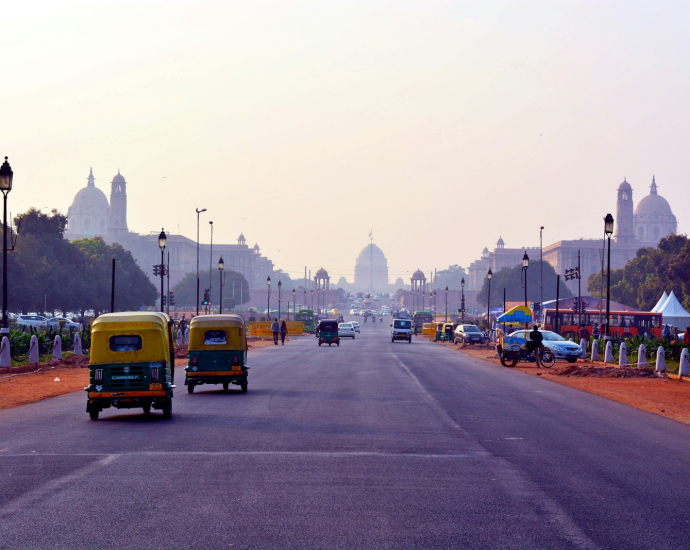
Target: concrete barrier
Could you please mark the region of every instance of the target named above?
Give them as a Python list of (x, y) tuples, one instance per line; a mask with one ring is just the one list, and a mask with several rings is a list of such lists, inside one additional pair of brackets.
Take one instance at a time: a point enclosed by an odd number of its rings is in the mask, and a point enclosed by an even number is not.
[(638, 360), (637, 364), (638, 368), (641, 367), (645, 367), (647, 366), (646, 347), (643, 343), (639, 346), (638, 353)]
[(689, 355), (688, 348), (684, 348), (681, 353), (679, 369), (679, 374), (682, 376), (690, 376), (690, 359)]
[(629, 362), (627, 354), (627, 346), (625, 342), (621, 342), (619, 349), (619, 366), (629, 366)]
[(10, 342), (8, 336), (3, 336), (0, 342), (0, 367), (5, 368), (11, 368), (11, 363)]
[(599, 340), (594, 338), (592, 346), (591, 359), (593, 361), (600, 361), (599, 344)]
[(39, 365), (39, 357), (40, 353), (39, 348), (39, 344), (37, 336), (35, 334), (31, 336), (29, 354), (29, 365)]
[(54, 339), (53, 354), (53, 358), (61, 360), (62, 358), (62, 341), (60, 335), (56, 335)]
[(606, 343), (606, 345), (604, 355), (604, 362), (605, 364), (614, 363), (613, 348), (612, 342), (609, 339)]
[(74, 355), (77, 356), (83, 356), (83, 350), (82, 345), (81, 336), (78, 332), (75, 336), (74, 341)]
[(666, 370), (665, 353), (664, 347), (660, 346), (657, 350), (656, 357), (656, 372), (663, 372)]

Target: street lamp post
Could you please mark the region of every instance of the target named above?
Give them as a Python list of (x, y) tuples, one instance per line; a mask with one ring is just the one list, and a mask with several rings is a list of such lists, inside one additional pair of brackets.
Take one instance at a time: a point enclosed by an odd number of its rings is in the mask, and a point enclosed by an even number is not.
[(6, 156), (4, 162), (0, 168), (0, 190), (3, 194), (4, 211), (3, 218), (3, 262), (2, 283), (3, 287), (2, 294), (2, 316), (1, 333), (5, 334), (9, 334), (9, 324), (7, 316), (8, 308), (7, 254), (7, 233), (8, 229), (7, 222), (7, 195), (12, 190), (13, 172)]
[[(293, 321), (295, 320), (296, 308), (296, 290), (293, 288), (292, 292), (293, 296)], [(289, 307), (288, 310), (288, 321), (290, 317), (289, 316)]]
[(223, 290), (223, 281), (224, 261), (221, 255), (218, 263), (219, 275), (219, 281), (220, 285), (219, 290), (220, 294), (219, 299), (219, 314), (222, 314), (223, 300), (222, 296)]
[(611, 235), (613, 234), (614, 226), (614, 218), (609, 212), (604, 219), (605, 225), (605, 233), (608, 239), (607, 277), (606, 309), (606, 336), (610, 336), (610, 276), (611, 254)]
[(159, 247), (161, 251), (160, 277), (161, 283), (161, 287), (160, 302), (161, 312), (165, 312), (164, 301), (164, 281), (165, 269), (164, 252), (166, 245), (167, 237), (163, 229), (159, 235)]
[(488, 287), (487, 313), (487, 330), (491, 331), (490, 324), (491, 326), (490, 317), (490, 296), (491, 282), (493, 274), (491, 269), (489, 269), (487, 273)]
[(281, 310), (282, 290), (282, 283), (279, 279), (278, 285), (279, 301), (279, 305), (278, 318), (280, 321), (281, 317)]
[[(524, 274), (524, 303), (525, 307), (528, 307), (527, 290), (527, 270), (529, 266), (529, 258), (525, 250), (522, 260), (522, 271)], [(525, 329), (529, 329), (528, 323), (525, 323)]]
[(208, 313), (211, 313), (211, 302), (210, 298), (212, 291), (212, 259), (213, 255), (212, 251), (213, 247), (213, 221), (209, 221), (211, 228), (210, 248), (209, 265), (209, 298)]
[(434, 320), (435, 318), (435, 317), (437, 309), (437, 294), (435, 289), (433, 292), (434, 310)]
[(540, 229), (540, 304), (539, 321), (542, 322), (543, 302), (543, 246), (542, 233), (545, 226), (541, 226)]
[(314, 310), (314, 306), (313, 301), (314, 293), (313, 289), (314, 288), (310, 289), (311, 299), (311, 307), (312, 311)]
[(429, 304), (430, 312), (432, 315), (432, 320), (433, 318), (432, 301), (433, 293), (430, 289), (429, 294)]
[(199, 315), (200, 290), (199, 271), (199, 223), (200, 213), (208, 211), (204, 208), (200, 210), (196, 207), (197, 219), (197, 237), (196, 248), (197, 248), (196, 269), (196, 315)]
[(270, 274), (267, 278), (267, 314), (266, 318), (268, 322), (270, 315), (270, 299), (271, 281)]
[(306, 303), (307, 301), (307, 291), (305, 287), (304, 292), (304, 294), (303, 309), (306, 309), (307, 307)]
[(447, 323), (448, 317), (448, 288), (446, 285), (445, 290), (445, 320)]
[(465, 282), (464, 278), (462, 278), (461, 283), (461, 318), (464, 322), (465, 303), (464, 290)]

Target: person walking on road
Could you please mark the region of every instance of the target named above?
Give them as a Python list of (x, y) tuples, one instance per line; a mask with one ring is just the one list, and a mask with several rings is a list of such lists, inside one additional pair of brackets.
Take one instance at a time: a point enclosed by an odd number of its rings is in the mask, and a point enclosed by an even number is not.
[(281, 344), (284, 345), (285, 339), (288, 333), (286, 323), (285, 321), (282, 321), (280, 328), (280, 330)]
[(587, 346), (589, 342), (589, 332), (584, 323), (581, 323), (581, 325), (579, 331), (579, 336), (580, 340), (585, 340), (585, 345)]
[(278, 345), (278, 338), (280, 330), (280, 325), (278, 322), (277, 318), (274, 318), (274, 320), (271, 326), (271, 331), (273, 335), (274, 343), (274, 345)]

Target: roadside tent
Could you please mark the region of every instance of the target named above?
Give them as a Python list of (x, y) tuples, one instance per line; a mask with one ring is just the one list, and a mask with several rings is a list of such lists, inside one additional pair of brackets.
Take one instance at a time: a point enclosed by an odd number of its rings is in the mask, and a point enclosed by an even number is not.
[(684, 309), (672, 291), (659, 313), (662, 313), (662, 323), (677, 327), (682, 330), (689, 326), (690, 326), (690, 313)]
[(651, 310), (651, 312), (659, 312), (661, 309), (665, 304), (668, 299), (668, 294), (664, 290), (663, 294), (657, 303)]
[(497, 322), (513, 325), (519, 325), (527, 323), (532, 323), (533, 318), (531, 308), (524, 306), (515, 306), (502, 315), (497, 318)]

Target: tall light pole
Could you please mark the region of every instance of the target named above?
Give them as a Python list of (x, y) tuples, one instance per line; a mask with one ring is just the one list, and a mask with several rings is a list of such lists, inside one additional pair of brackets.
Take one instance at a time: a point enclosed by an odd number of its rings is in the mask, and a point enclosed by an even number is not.
[[(307, 309), (307, 291), (305, 287), (304, 292), (304, 294), (303, 309)], [(306, 281), (305, 282), (306, 284)]]
[(434, 310), (434, 320), (437, 310), (437, 294), (435, 289), (433, 292)]
[(160, 302), (161, 312), (165, 312), (164, 299), (164, 280), (165, 270), (164, 251), (166, 246), (167, 238), (163, 228), (158, 238), (159, 242), (159, 247), (161, 251), (160, 278), (161, 289), (160, 294)]
[(461, 320), (464, 321), (465, 303), (464, 291), (465, 281), (462, 277), (461, 284)]
[(432, 310), (432, 301), (433, 293), (430, 289), (429, 294), (429, 299), (430, 313), (432, 313), (432, 320), (433, 318), (434, 313)]
[(488, 287), (487, 313), (487, 330), (491, 331), (490, 312), (490, 296), (491, 282), (493, 274), (491, 269), (489, 269), (487, 273)]
[(3, 194), (4, 211), (3, 218), (3, 264), (2, 283), (3, 287), (2, 294), (2, 323), (0, 332), (9, 335), (9, 324), (7, 315), (8, 311), (7, 251), (7, 233), (8, 229), (7, 222), (7, 195), (12, 190), (13, 172), (6, 156), (4, 162), (0, 168), (0, 190)]
[(310, 288), (311, 298), (311, 307), (312, 311), (314, 310), (314, 306), (313, 302), (314, 292), (313, 287), (311, 290)]
[(279, 305), (278, 318), (280, 321), (281, 317), (281, 310), (282, 290), (282, 283), (279, 279), (278, 286), (278, 291)]
[(543, 242), (542, 235), (544, 227), (545, 226), (541, 226), (540, 229), (540, 305), (539, 320), (541, 324), (543, 324), (542, 320), (543, 304)]
[[(212, 251), (213, 241), (213, 221), (209, 221), (210, 226), (211, 230), (210, 251), (209, 262), (209, 297), (210, 299), (212, 288), (212, 259), (213, 255)], [(209, 304), (208, 308), (210, 314), (211, 306), (211, 301), (209, 298)]]
[(270, 297), (271, 285), (271, 281), (270, 274), (267, 278), (267, 315), (266, 319), (269, 320), (270, 312)]
[(220, 285), (219, 290), (220, 294), (219, 299), (219, 314), (222, 314), (223, 300), (222, 296), (223, 290), (223, 283), (224, 261), (221, 255), (218, 263), (219, 275), (219, 281)]
[(606, 305), (606, 335), (610, 337), (610, 275), (611, 253), (611, 236), (614, 230), (614, 218), (609, 212), (604, 219), (605, 225), (605, 233), (608, 239), (608, 248), (607, 271), (607, 282)]
[(199, 223), (200, 213), (208, 211), (204, 208), (200, 210), (196, 207), (197, 219), (197, 240), (196, 244), (197, 246), (196, 277), (196, 315), (199, 315), (200, 290), (199, 271)]
[(522, 260), (522, 271), (524, 274), (524, 304), (526, 308), (528, 306), (527, 295), (527, 270), (529, 266), (529, 258), (525, 250)]
[[(293, 288), (292, 292), (293, 296), (293, 321), (295, 320), (296, 308), (296, 290)], [(289, 307), (288, 309), (288, 321), (289, 319)]]
[(446, 285), (445, 290), (445, 322), (447, 322), (448, 318), (448, 288)]

